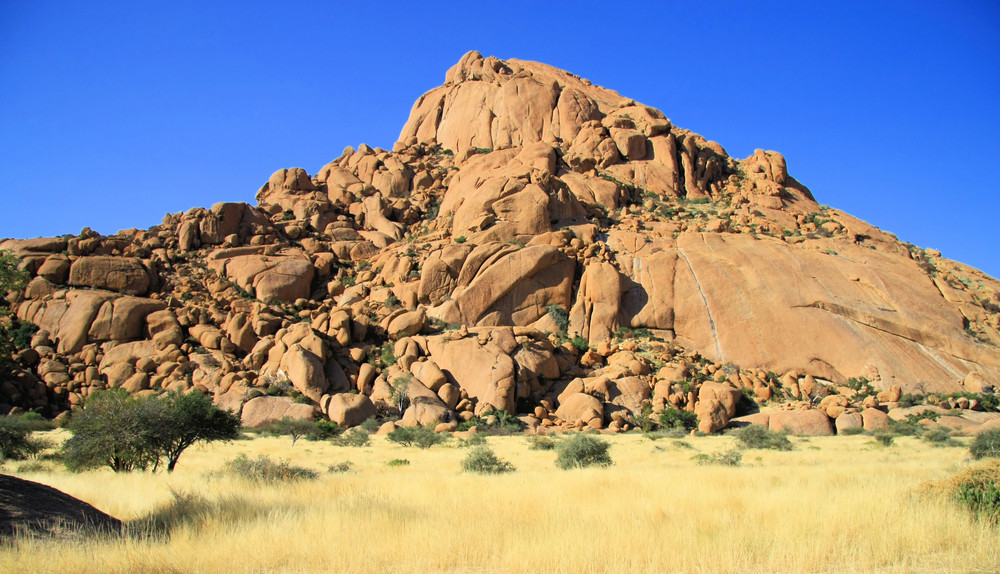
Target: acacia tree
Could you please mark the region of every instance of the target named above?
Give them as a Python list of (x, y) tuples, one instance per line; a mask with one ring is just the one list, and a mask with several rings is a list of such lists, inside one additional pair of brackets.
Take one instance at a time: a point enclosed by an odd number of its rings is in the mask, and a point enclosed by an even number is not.
[(167, 464), (167, 471), (172, 473), (181, 454), (194, 443), (237, 438), (240, 426), (239, 418), (228, 411), (222, 411), (213, 405), (210, 398), (200, 392), (167, 394), (162, 397), (133, 397), (120, 388), (91, 394), (82, 410), (73, 415), (69, 427), (73, 434), (63, 447), (64, 462), (71, 471), (108, 466), (116, 472), (126, 472), (134, 470), (157, 469), (164, 459)]
[(153, 442), (154, 428), (162, 424), (164, 405), (152, 397), (135, 398), (120, 388), (95, 393), (88, 398), (83, 409), (74, 413), (69, 426), (73, 436), (63, 445), (63, 459), (66, 466), (72, 471), (108, 466), (116, 472), (128, 472), (134, 470), (144, 470), (158, 463), (160, 455)]
[(167, 472), (173, 471), (181, 454), (189, 447), (198, 442), (208, 442), (220, 440), (230, 440), (238, 438), (241, 425), (240, 419), (229, 411), (225, 411), (216, 407), (208, 396), (198, 391), (194, 391), (186, 394), (175, 392), (168, 393), (159, 399), (165, 406), (166, 417), (160, 420), (153, 439), (158, 449), (167, 462)]

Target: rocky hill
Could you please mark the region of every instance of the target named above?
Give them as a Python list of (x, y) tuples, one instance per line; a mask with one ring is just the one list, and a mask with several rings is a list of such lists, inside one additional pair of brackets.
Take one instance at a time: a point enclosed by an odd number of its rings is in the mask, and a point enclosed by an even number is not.
[(160, 226), (103, 237), (86, 229), (77, 236), (3, 241), (34, 277), (23, 292), (7, 295), (19, 318), (41, 329), (18, 357), (20, 368), (0, 386), (0, 403), (54, 415), (71, 408), (97, 389), (121, 386), (138, 393), (200, 388), (253, 424), (287, 415), (326, 416), (346, 426), (401, 408), (402, 424), (434, 424), (449, 430), (462, 421), (503, 409), (534, 426), (630, 428), (646, 413), (672, 408), (697, 412), (702, 430), (715, 431), (729, 425), (741, 401), (767, 406), (754, 420), (832, 432), (838, 427), (884, 424), (885, 412), (907, 394), (989, 392), (1000, 382), (1000, 283), (982, 273), (910, 244), (817, 200), (791, 175), (778, 152), (758, 150), (746, 159), (731, 158), (721, 145), (672, 124), (662, 112), (544, 64), (468, 54), (416, 102), (393, 150), (351, 147), (312, 176), (300, 167), (277, 170), (256, 194), (257, 205), (226, 203), (166, 216)]

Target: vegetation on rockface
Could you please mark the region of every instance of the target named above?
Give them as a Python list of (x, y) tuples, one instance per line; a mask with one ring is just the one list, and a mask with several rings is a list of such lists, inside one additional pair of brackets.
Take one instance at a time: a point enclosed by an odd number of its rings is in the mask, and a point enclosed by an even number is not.
[(36, 326), (18, 320), (11, 311), (7, 297), (9, 293), (17, 292), (23, 289), (29, 278), (29, 273), (19, 268), (20, 260), (9, 251), (0, 250), (0, 374), (10, 367), (12, 356), (16, 351), (27, 347), (32, 334), (37, 330)]
[(165, 461), (167, 471), (172, 472), (184, 451), (196, 443), (235, 439), (239, 437), (240, 422), (238, 417), (213, 405), (210, 398), (197, 391), (186, 394), (168, 393), (162, 396), (135, 397), (118, 388), (92, 394), (84, 408), (75, 413), (69, 427), (74, 435), (63, 446), (63, 461), (70, 470), (82, 470), (106, 466), (118, 473), (157, 467)]

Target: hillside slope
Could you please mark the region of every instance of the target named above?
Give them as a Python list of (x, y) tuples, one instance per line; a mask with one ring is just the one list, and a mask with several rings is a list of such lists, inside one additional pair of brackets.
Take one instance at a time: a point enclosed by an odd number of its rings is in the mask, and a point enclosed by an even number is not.
[[(197, 388), (214, 394), (218, 403), (242, 411), (249, 424), (313, 408), (344, 425), (403, 407), (403, 424), (453, 424), (498, 409), (521, 413), (529, 424), (625, 428), (635, 424), (647, 403), (655, 412), (671, 406), (697, 412), (704, 430), (722, 429), (735, 416), (742, 389), (762, 403), (787, 401), (801, 411), (822, 402), (830, 429), (838, 416), (891, 405), (904, 393), (983, 391), (1000, 384), (1000, 283), (982, 273), (911, 245), (843, 212), (818, 204), (808, 189), (791, 176), (780, 153), (758, 150), (747, 159), (730, 158), (721, 145), (672, 124), (663, 113), (542, 63), (491, 58), (470, 51), (446, 75), (446, 82), (418, 99), (393, 151), (352, 147), (312, 176), (301, 168), (279, 169), (256, 194), (257, 205), (227, 203), (166, 216), (161, 226), (104, 237), (86, 230), (77, 236), (3, 241), (0, 249), (13, 249), (34, 277), (24, 292), (9, 296), (19, 318), (42, 328), (19, 358), (23, 368), (0, 387), (0, 402), (56, 414), (105, 386), (123, 386), (134, 392)], [(831, 411), (827, 394), (845, 397)], [(867, 379), (871, 394), (853, 392)]]

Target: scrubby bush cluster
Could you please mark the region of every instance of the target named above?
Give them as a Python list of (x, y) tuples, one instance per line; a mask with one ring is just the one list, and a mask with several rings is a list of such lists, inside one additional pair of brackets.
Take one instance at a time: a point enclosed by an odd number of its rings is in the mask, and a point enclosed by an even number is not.
[(8, 416), (1, 416), (0, 421), (0, 461), (7, 460), (22, 460), (38, 454), (48, 444), (31, 436), (31, 425), (29, 421), (23, 421), (24, 417)]
[(513, 464), (499, 458), (489, 447), (484, 446), (480, 446), (473, 449), (461, 463), (462, 471), (481, 474), (500, 474), (512, 472), (516, 470)]
[(977, 435), (970, 446), (970, 453), (973, 459), (994, 458), (1000, 458), (1000, 429), (996, 429), (983, 432)]
[(751, 449), (764, 449), (784, 451), (794, 450), (794, 446), (784, 432), (770, 430), (762, 425), (751, 425), (737, 429), (732, 433), (743, 447)]
[(695, 461), (700, 465), (716, 465), (734, 467), (739, 467), (742, 463), (743, 451), (737, 448), (715, 453), (710, 455), (702, 453), (695, 456), (691, 459)]
[(254, 459), (248, 458), (244, 453), (236, 458), (227, 462), (223, 469), (223, 474), (239, 479), (255, 483), (270, 484), (308, 479), (314, 479), (318, 477), (318, 473), (310, 469), (293, 465), (286, 461), (275, 462), (265, 455), (261, 455)]
[(565, 470), (593, 466), (611, 466), (613, 462), (608, 452), (611, 445), (605, 440), (581, 433), (577, 433), (568, 438), (561, 440), (556, 448), (558, 455), (555, 463), (557, 467)]

